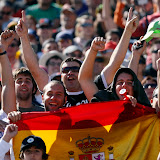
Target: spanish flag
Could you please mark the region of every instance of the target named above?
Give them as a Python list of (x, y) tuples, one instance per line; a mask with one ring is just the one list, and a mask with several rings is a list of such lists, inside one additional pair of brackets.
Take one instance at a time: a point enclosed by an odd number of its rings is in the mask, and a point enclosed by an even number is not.
[(13, 140), (13, 147), (15, 155), (15, 159), (18, 160), (19, 153), (21, 144), (23, 139), (30, 135), (40, 136), (44, 141), (46, 145), (47, 151), (49, 155), (49, 160), (119, 160), (156, 160), (159, 152), (159, 131), (160, 127), (159, 123), (159, 119), (154, 109), (149, 107), (143, 106), (139, 104), (134, 108), (129, 101), (110, 101), (110, 102), (86, 104), (69, 108), (65, 108), (60, 110), (56, 112), (40, 112), (22, 113), (22, 119), (16, 123), (18, 125), (19, 129), (17, 136)]

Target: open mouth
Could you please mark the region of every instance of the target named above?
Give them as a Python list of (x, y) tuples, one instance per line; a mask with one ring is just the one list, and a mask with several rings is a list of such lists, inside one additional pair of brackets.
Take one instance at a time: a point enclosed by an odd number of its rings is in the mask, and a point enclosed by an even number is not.
[(72, 81), (76, 79), (72, 77), (67, 77), (68, 82), (69, 81)]

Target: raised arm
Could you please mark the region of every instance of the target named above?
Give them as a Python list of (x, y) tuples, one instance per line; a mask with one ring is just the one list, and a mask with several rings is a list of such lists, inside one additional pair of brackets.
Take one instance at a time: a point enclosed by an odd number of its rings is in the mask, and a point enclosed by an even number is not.
[(138, 25), (138, 18), (136, 17), (132, 17), (132, 8), (130, 8), (128, 15), (127, 22), (124, 31), (120, 40), (118, 44), (112, 54), (109, 62), (107, 66), (102, 71), (105, 77), (106, 81), (108, 85), (113, 81), (113, 78), (116, 72), (120, 67), (125, 57), (128, 47), (130, 39), (132, 34), (136, 29)]
[(33, 50), (30, 44), (29, 38), (28, 35), (28, 29), (25, 22), (26, 22), (26, 19), (24, 11), (22, 11), (22, 19), (20, 19), (17, 26), (16, 27), (16, 31), (20, 39), (22, 45), (22, 49), (27, 66), (32, 74), (40, 90), (42, 91), (44, 86), (48, 83), (49, 76), (48, 75), (44, 70), (40, 68), (37, 60), (36, 55)]
[[(146, 43), (144, 40), (143, 47), (142, 47), (138, 49), (134, 49), (136, 48), (132, 47), (132, 55), (131, 60), (128, 67), (134, 71), (137, 76), (138, 70), (138, 66), (140, 58), (140, 57), (143, 53), (146, 47)], [(133, 46), (136, 45), (140, 45), (143, 43), (140, 41), (141, 40), (137, 41), (133, 44)]]
[(15, 111), (16, 109), (16, 98), (15, 93), (14, 82), (11, 68), (10, 63), (6, 54), (1, 54), (4, 53), (5, 53), (9, 45), (15, 37), (15, 33), (16, 32), (7, 30), (8, 31), (4, 31), (1, 35), (0, 50), (0, 66), (1, 70), (2, 88), (2, 99), (1, 104), (2, 108), (6, 114), (7, 114), (12, 111)]
[(94, 94), (99, 91), (98, 90), (98, 89), (93, 80), (93, 68), (95, 61), (95, 60), (98, 50), (100, 50), (104, 49), (105, 44), (105, 40), (101, 37), (96, 37), (92, 42), (90, 49), (88, 50), (86, 54), (88, 55), (86, 56), (84, 61), (81, 67), (79, 74), (79, 81), (81, 85), (82, 89), (84, 92), (88, 100), (91, 101), (91, 98), (92, 100)]
[(103, 0), (102, 4), (103, 2), (102, 15), (102, 16), (106, 29), (109, 30), (115, 28), (117, 28), (117, 25), (115, 24), (113, 19), (111, 15), (110, 0)]

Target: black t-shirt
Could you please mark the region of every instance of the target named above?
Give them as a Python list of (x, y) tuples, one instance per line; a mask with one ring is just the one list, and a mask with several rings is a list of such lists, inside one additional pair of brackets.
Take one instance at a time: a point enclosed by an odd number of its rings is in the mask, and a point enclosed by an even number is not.
[(65, 105), (65, 107), (78, 106), (76, 105), (84, 104), (88, 103), (88, 101), (83, 91), (79, 91), (81, 92), (67, 92), (67, 101)]
[(94, 81), (94, 82), (98, 88), (99, 90), (103, 90), (109, 87), (108, 86), (107, 84), (103, 73), (100, 73), (102, 74), (98, 75)]

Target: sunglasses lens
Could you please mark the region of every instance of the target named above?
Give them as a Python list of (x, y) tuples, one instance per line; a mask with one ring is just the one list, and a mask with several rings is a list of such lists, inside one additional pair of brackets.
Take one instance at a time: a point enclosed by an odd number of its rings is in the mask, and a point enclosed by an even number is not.
[(75, 67), (77, 66), (73, 67), (68, 67), (62, 68), (62, 72), (64, 73), (68, 73), (70, 71), (75, 72), (79, 72), (80, 67)]
[(155, 88), (156, 88), (157, 85), (155, 84), (146, 84), (142, 87), (145, 89), (150, 88), (148, 87)]

